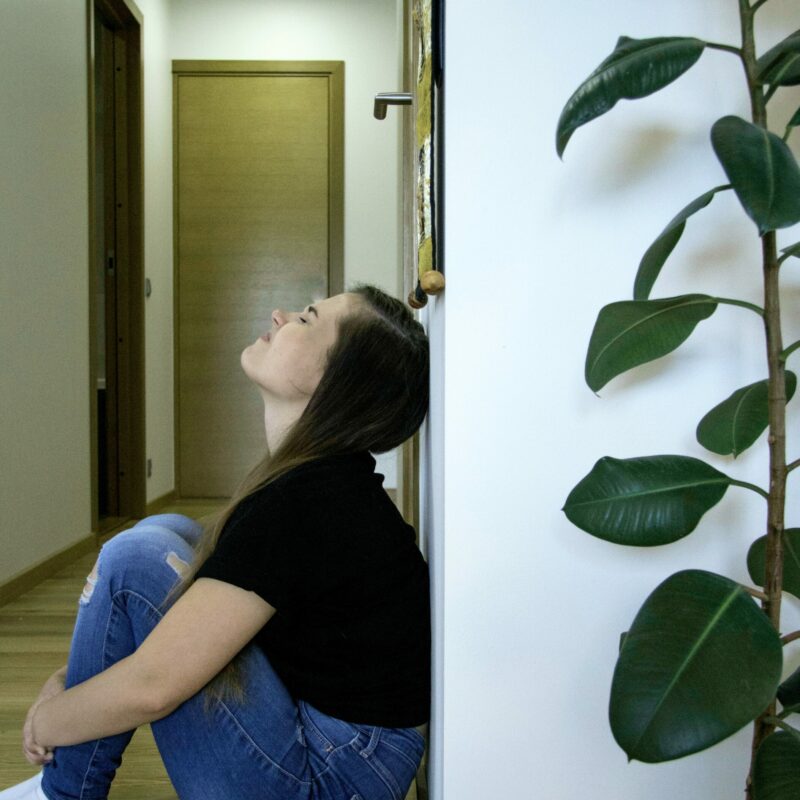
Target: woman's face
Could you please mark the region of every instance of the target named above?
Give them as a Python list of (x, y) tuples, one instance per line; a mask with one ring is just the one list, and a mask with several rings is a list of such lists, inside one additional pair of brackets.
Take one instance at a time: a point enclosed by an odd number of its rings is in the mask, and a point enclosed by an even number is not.
[(336, 339), (336, 322), (342, 317), (356, 310), (362, 301), (355, 293), (342, 293), (309, 305), (301, 311), (287, 312), (276, 308), (272, 314), (272, 328), (244, 350), (241, 355), (241, 365), (246, 375), (264, 392), (285, 400), (309, 399), (320, 382), (326, 363), (326, 354)]

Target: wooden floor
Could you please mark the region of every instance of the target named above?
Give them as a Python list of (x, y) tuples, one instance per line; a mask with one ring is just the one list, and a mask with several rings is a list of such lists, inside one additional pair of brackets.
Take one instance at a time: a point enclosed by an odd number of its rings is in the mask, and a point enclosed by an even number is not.
[[(29, 764), (21, 752), (21, 732), (26, 714), (45, 680), (67, 661), (79, 597), (98, 554), (90, 553), (20, 597), (0, 608), (0, 790), (20, 782), (37, 773), (40, 768)], [(124, 754), (123, 762), (112, 785), (108, 800), (176, 800), (177, 796), (167, 775), (148, 725), (138, 729)], [(162, 509), (160, 513), (175, 512), (198, 518), (213, 512), (219, 504), (204, 502), (186, 502)], [(123, 530), (133, 526), (135, 520), (124, 525)]]

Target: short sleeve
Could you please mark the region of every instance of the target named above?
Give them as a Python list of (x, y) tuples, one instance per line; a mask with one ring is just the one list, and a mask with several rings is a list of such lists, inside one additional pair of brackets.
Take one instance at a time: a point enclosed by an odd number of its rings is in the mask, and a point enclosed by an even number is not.
[(226, 523), (214, 550), (196, 573), (196, 578), (206, 577), (226, 582), (257, 594), (278, 610), (291, 608), (297, 601), (300, 592), (299, 579), (302, 574), (302, 566), (299, 561), (298, 544), (279, 494), (266, 491), (247, 499), (235, 510)]

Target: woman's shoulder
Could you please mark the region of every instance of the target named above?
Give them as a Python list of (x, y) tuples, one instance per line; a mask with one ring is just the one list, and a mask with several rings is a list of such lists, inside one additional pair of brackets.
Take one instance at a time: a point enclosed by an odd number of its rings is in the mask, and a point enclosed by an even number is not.
[(342, 479), (357, 479), (376, 474), (375, 469), (377, 462), (369, 451), (356, 451), (348, 453), (336, 453), (315, 458), (293, 467), (277, 478), (272, 484), (284, 485), (291, 484), (302, 484), (306, 482), (317, 482), (322, 480), (335, 478)]
[(368, 486), (382, 487), (384, 476), (375, 472), (376, 460), (367, 450), (353, 453), (336, 454), (320, 457), (294, 466), (241, 500), (233, 514), (237, 517), (248, 515), (255, 511), (297, 510), (298, 505), (311, 510), (351, 496), (347, 490), (351, 489), (363, 493)]

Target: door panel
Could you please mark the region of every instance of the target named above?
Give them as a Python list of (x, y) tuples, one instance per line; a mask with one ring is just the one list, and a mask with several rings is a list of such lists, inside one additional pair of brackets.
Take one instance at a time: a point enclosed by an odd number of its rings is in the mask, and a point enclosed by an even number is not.
[(241, 351), (271, 326), (271, 312), (276, 307), (296, 309), (330, 293), (330, 253), (331, 161), (343, 155), (331, 152), (332, 126), (336, 125), (329, 74), (177, 74), (176, 79), (176, 236), (178, 484), (181, 497), (228, 497), (249, 468), (264, 454), (265, 442), (262, 400), (240, 369)]

